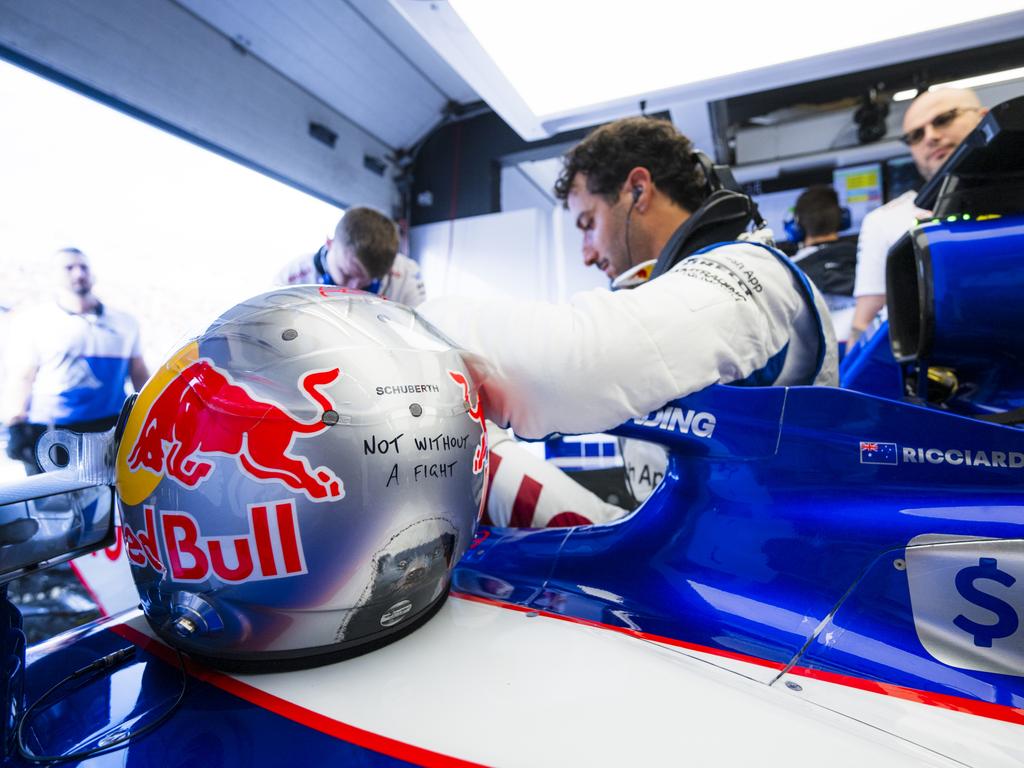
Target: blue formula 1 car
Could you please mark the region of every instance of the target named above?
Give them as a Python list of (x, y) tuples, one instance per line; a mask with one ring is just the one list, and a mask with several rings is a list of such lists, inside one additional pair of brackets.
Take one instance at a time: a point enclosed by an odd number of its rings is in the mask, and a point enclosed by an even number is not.
[[(962, 169), (960, 186), (949, 181), (936, 206), (971, 207), (916, 230), (890, 258), (890, 278), (904, 268), (914, 275), (912, 299), (890, 308), (891, 356), (870, 340), (846, 366), (852, 384), (896, 382), (884, 397), (850, 388), (709, 388), (620, 427), (617, 434), (664, 444), (670, 453), (663, 484), (632, 515), (611, 525), (539, 530), (479, 527), (452, 575), (449, 599), (417, 631), (372, 652), (316, 668), (253, 674), (218, 670), (176, 653), (138, 610), (130, 610), (25, 650), (17, 611), (7, 602), (1, 612), (5, 766), (64, 761), (92, 765), (551, 765), (1020, 766), (1024, 759), (1024, 436), (1015, 425), (1020, 358), (1010, 295), (1024, 285), (1024, 270), (1012, 263), (1024, 240), (1024, 219), (1004, 209), (1024, 187), (1019, 176), (1022, 104), (1012, 102), (991, 113), (947, 167)], [(71, 469), (49, 475), (47, 489), (11, 489), (0, 502), (96, 485), (97, 446), (73, 439), (62, 444)], [(88, 550), (111, 544), (115, 527), (108, 493), (79, 499), (79, 522), (65, 549)], [(16, 559), (20, 544), (0, 546), (7, 578), (62, 555)], [(992, 205), (991, 188), (1003, 188), (989, 214), (978, 214), (973, 200)], [(992, 152), (1004, 154), (1002, 163), (986, 165)]]

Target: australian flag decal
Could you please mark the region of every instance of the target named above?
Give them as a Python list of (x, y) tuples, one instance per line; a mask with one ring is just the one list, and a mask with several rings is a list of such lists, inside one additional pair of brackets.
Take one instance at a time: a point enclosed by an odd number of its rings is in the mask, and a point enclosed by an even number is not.
[(868, 442), (862, 441), (860, 444), (860, 463), (865, 464), (894, 465), (898, 465), (897, 450), (897, 444), (886, 442)]

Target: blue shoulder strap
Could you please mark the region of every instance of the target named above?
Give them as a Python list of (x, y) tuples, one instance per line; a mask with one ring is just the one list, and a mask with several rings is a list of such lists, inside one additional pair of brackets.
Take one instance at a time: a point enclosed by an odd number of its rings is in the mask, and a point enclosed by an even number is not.
[[(823, 320), (817, 306), (809, 278), (789, 258), (776, 249), (756, 241), (727, 241), (713, 244), (699, 250), (687, 257), (688, 259), (727, 245), (751, 245), (765, 249), (790, 271), (796, 279), (802, 296), (815, 321), (817, 332), (817, 350), (814, 370), (806, 379), (797, 383), (802, 384), (812, 384), (820, 372), (823, 365), (827, 346), (823, 327)], [(731, 382), (732, 385), (747, 386), (768, 386), (774, 383), (783, 366), (789, 347), (788, 343), (761, 368), (742, 380)], [(680, 263), (687, 261), (683, 259)]]
[[(335, 284), (324, 263), (324, 259), (326, 258), (327, 246), (323, 246), (313, 255), (313, 262), (317, 278), (317, 282), (322, 285), (334, 286)], [(382, 287), (382, 280), (378, 278), (360, 290), (374, 294), (379, 294)]]
[(330, 274), (325, 267), (324, 260), (326, 254), (327, 246), (323, 246), (313, 255), (313, 263), (318, 284), (324, 285), (333, 286), (334, 282)]

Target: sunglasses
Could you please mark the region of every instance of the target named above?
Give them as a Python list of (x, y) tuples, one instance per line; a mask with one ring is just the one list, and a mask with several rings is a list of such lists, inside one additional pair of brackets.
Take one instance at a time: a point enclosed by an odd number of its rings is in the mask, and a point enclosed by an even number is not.
[(963, 113), (969, 111), (977, 111), (978, 108), (954, 108), (937, 115), (926, 124), (901, 135), (900, 140), (905, 144), (909, 146), (913, 146), (919, 143), (924, 137), (926, 128), (929, 124), (934, 130), (941, 130), (949, 125)]

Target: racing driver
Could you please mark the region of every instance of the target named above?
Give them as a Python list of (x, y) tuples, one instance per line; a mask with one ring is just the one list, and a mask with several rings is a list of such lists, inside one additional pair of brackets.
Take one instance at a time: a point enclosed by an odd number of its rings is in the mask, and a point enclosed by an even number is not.
[[(651, 278), (631, 290), (594, 290), (575, 294), (566, 305), (516, 299), (444, 297), (426, 302), (418, 311), (468, 351), (467, 361), (481, 387), (487, 417), (526, 439), (603, 431), (717, 382), (757, 386), (837, 383), (837, 354), (834, 334), (822, 296), (783, 254), (770, 246), (770, 230), (746, 231), (759, 216), (746, 195), (717, 187), (710, 164), (669, 121), (637, 116), (601, 126), (567, 154), (555, 190), (583, 233), (583, 262), (601, 268), (614, 281), (637, 283), (636, 273), (650, 270)], [(602, 522), (625, 511), (594, 498), (594, 506), (573, 510), (572, 522)], [(489, 506), (515, 507), (515, 502), (495, 498), (502, 487), (516, 489), (519, 483), (494, 483)], [(545, 513), (547, 517), (567, 508), (558, 501), (558, 488), (551, 488)], [(538, 527), (550, 521), (536, 516), (517, 523)], [(491, 449), (507, 465), (496, 440)]]

